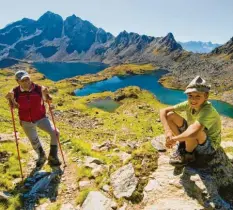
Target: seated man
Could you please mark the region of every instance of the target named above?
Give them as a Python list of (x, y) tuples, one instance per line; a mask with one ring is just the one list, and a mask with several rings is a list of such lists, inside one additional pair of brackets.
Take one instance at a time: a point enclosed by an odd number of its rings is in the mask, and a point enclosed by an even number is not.
[[(177, 105), (165, 108), (160, 111), (160, 117), (165, 131), (166, 141), (166, 146), (171, 147), (179, 141), (178, 150), (171, 156), (170, 160), (170, 164), (176, 166), (183, 166), (195, 160), (195, 155), (201, 154), (202, 155), (211, 155), (215, 153), (216, 149), (220, 146), (221, 140), (221, 122), (219, 114), (216, 110), (208, 100), (210, 86), (205, 83), (207, 82), (198, 75), (187, 87), (185, 92), (188, 96), (188, 100)], [(176, 112), (179, 111), (186, 111), (186, 120), (178, 114)]]

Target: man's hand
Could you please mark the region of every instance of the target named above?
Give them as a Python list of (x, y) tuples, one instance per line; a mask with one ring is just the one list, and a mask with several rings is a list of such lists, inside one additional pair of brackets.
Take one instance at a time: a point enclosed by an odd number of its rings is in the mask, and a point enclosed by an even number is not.
[(52, 98), (49, 94), (48, 88), (47, 87), (43, 87), (42, 89), (42, 93), (45, 101), (51, 103), (52, 102)]
[(8, 102), (9, 102), (9, 106), (12, 108), (17, 108), (18, 109), (19, 108), (19, 104), (14, 100), (13, 101), (9, 99)]
[(165, 145), (167, 148), (171, 148), (176, 144), (176, 140), (175, 142), (172, 138), (172, 140), (167, 140)]
[(14, 97), (14, 93), (12, 92), (10, 92), (5, 96), (9, 103), (9, 106), (12, 108), (19, 108), (19, 104), (15, 101)]
[(45, 97), (45, 101), (51, 103), (52, 103), (52, 98), (48, 93)]
[(176, 141), (173, 140), (173, 134), (171, 130), (169, 130), (165, 132), (166, 142), (165, 146), (168, 148), (172, 148), (176, 142)]

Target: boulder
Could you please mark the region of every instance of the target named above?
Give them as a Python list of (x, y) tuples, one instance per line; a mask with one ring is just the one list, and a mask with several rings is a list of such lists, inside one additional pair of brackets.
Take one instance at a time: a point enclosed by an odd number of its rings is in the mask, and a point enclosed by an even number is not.
[(112, 210), (117, 208), (117, 204), (113, 201), (105, 196), (100, 192), (96, 191), (90, 191), (88, 195), (83, 204), (81, 208), (81, 210)]
[(166, 148), (164, 144), (165, 142), (165, 136), (163, 135), (159, 135), (161, 136), (157, 136), (151, 140), (151, 143), (154, 148), (160, 152), (165, 152), (166, 150)]
[(137, 184), (138, 184), (138, 180), (135, 176), (133, 165), (131, 163), (129, 164), (124, 166), (120, 168), (112, 174), (111, 173), (110, 180), (111, 184), (113, 188), (113, 192), (115, 197), (117, 198), (126, 197), (130, 197), (133, 193), (136, 188)]

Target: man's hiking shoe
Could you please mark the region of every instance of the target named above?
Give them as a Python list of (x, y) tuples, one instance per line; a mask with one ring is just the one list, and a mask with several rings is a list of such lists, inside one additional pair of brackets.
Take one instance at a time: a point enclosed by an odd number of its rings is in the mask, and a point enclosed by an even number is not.
[(46, 156), (42, 156), (44, 157), (39, 157), (37, 161), (36, 162), (36, 167), (40, 167), (46, 162), (47, 158)]
[(185, 148), (182, 148), (178, 146), (175, 151), (174, 151), (170, 157), (171, 158), (176, 158), (178, 156), (182, 155), (186, 153)]
[(57, 153), (58, 150), (57, 145), (51, 145), (50, 147), (50, 151), (48, 159), (48, 164), (51, 166), (60, 166), (61, 164), (60, 160), (59, 159)]
[(61, 164), (60, 160), (57, 158), (59, 157), (55, 158), (51, 156), (49, 156), (48, 159), (48, 164), (51, 166), (60, 166)]
[(45, 153), (42, 147), (38, 148), (38, 160), (36, 162), (36, 167), (40, 167), (46, 162), (47, 158)]
[(195, 154), (193, 153), (187, 153), (187, 152), (183, 154), (181, 153), (176, 153), (176, 155), (174, 154), (170, 157), (169, 164), (170, 164), (176, 167), (183, 166), (187, 165), (187, 164), (195, 161)]

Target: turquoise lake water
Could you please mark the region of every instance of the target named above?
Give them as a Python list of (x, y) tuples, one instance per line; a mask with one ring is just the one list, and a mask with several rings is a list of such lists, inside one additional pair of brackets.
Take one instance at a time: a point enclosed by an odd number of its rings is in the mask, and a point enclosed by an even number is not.
[[(129, 86), (138, 86), (151, 92), (163, 103), (170, 105), (174, 105), (183, 101), (187, 100), (186, 94), (179, 90), (174, 90), (163, 87), (158, 81), (160, 77), (168, 72), (162, 70), (158, 70), (160, 71), (155, 71), (148, 74), (141, 75), (121, 76), (115, 76), (107, 80), (102, 81), (91, 84), (86, 86), (82, 89), (77, 89), (74, 93), (78, 96), (85, 96), (93, 93), (97, 93), (105, 91), (115, 91), (120, 88), (123, 88)], [(79, 75), (90, 74), (94, 74), (102, 70), (108, 66), (100, 63), (87, 63), (89, 64), (81, 63), (46, 63), (34, 63), (34, 65), (38, 71), (45, 75), (49, 79), (54, 81), (58, 81), (62, 79), (69, 78)], [(226, 116), (233, 118), (233, 106), (227, 103), (220, 101), (214, 100), (210, 100), (219, 113)], [(111, 101), (107, 100), (101, 100), (91, 104), (89, 104), (93, 106), (96, 104), (97, 107), (103, 107), (107, 110), (109, 106), (113, 107), (115, 106)]]
[(58, 81), (64, 79), (73, 77), (79, 75), (90, 74), (94, 74), (108, 67), (108, 65), (100, 63), (87, 63), (89, 64), (83, 63), (62, 63), (56, 62), (52, 63), (46, 62), (39, 62), (33, 64), (37, 70), (43, 74), (49, 79), (53, 80), (54, 81)]
[[(115, 76), (107, 80), (94, 83), (86, 86), (82, 89), (77, 89), (74, 93), (78, 96), (85, 96), (93, 93), (97, 93), (105, 91), (115, 91), (120, 88), (123, 88), (129, 86), (138, 86), (143, 89), (145, 89), (153, 93), (157, 98), (159, 100), (163, 103), (170, 105), (174, 105), (183, 101), (187, 100), (186, 94), (182, 91), (178, 90), (174, 90), (163, 87), (162, 85), (158, 83), (159, 78), (167, 72), (163, 70), (158, 70), (160, 71), (155, 71), (151, 73), (142, 75), (125, 76), (123, 77)], [(221, 115), (228, 116), (233, 118), (233, 106), (227, 103), (221, 101), (215, 100), (210, 100), (214, 106)]]

